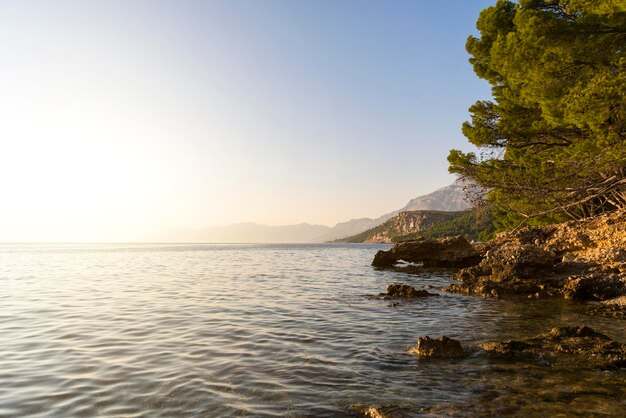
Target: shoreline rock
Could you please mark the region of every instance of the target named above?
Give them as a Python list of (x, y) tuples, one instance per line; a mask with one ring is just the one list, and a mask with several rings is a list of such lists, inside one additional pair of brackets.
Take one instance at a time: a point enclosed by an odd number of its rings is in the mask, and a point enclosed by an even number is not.
[(431, 240), (416, 240), (402, 241), (397, 243), (388, 251), (381, 250), (377, 252), (372, 263), (374, 267), (386, 268), (391, 267), (400, 260), (411, 263), (420, 263), (425, 267), (448, 267), (453, 268), (468, 267), (476, 265), (481, 261), (481, 256), (466, 239), (460, 236)]
[(417, 345), (408, 351), (420, 357), (445, 358), (462, 358), (467, 356), (467, 354), (462, 347), (459, 341), (445, 336), (443, 336), (437, 339), (433, 339), (427, 336), (418, 338)]
[(501, 342), (496, 341), (486, 342), (478, 345), (490, 358), (503, 359), (539, 361), (551, 365), (564, 366), (570, 368), (585, 368), (605, 370), (617, 369), (626, 367), (626, 344), (616, 342), (605, 335), (597, 332), (586, 326), (572, 327), (553, 327), (549, 332), (524, 340), (512, 340)]
[(390, 284), (387, 289), (387, 293), (381, 293), (378, 295), (386, 299), (399, 298), (405, 298), (409, 299), (427, 297), (435, 297), (440, 295), (426, 291), (428, 290), (417, 290), (412, 286), (400, 283), (401, 284)]
[(538, 228), (526, 228), (519, 231), (499, 234), (495, 239), (480, 245), (486, 251), (479, 264), (460, 270), (455, 277), (458, 282), (446, 287), (444, 291), (489, 297), (498, 297), (521, 295), (534, 298), (559, 297), (572, 300), (601, 301), (626, 295), (626, 210), (579, 222), (571, 222)]
[(397, 418), (405, 416), (405, 414), (400, 407), (393, 405), (375, 406), (371, 406), (359, 404), (350, 405), (350, 409), (359, 413), (363, 415), (362, 416), (370, 418)]
[[(477, 349), (491, 359), (499, 359), (538, 362), (548, 366), (572, 369), (588, 369), (613, 370), (626, 368), (626, 344), (615, 341), (604, 335), (586, 326), (582, 325), (576, 327), (566, 326), (555, 327), (545, 333), (524, 340), (492, 341), (484, 342), (471, 347), (470, 351)], [(426, 336), (419, 338), (416, 346), (407, 351), (420, 357), (439, 358), (463, 358), (468, 356), (468, 352), (464, 349), (459, 341), (443, 336), (437, 339)]]

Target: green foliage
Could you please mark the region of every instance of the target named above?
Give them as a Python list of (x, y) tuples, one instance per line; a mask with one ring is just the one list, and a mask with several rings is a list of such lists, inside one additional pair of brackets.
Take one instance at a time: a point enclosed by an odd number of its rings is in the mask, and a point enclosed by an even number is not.
[(618, 0), (521, 0), (517, 3), (505, 0), (499, 0), (496, 5), (482, 11), (477, 23), (481, 38), (470, 36), (466, 46), (476, 74), (491, 84), (494, 101), (478, 101), (470, 108), (471, 122), (464, 123), (462, 130), (470, 143), (478, 147), (479, 154), (452, 150), (449, 155), (450, 171), (471, 179), (487, 190), (499, 230), (513, 228), (522, 222), (542, 224), (583, 217), (626, 206), (626, 2)]
[[(369, 242), (373, 242), (382, 239), (394, 241), (398, 240), (403, 236), (403, 232), (406, 228), (406, 221), (399, 220), (403, 213), (401, 213), (382, 224), (356, 235), (334, 241), (337, 242), (356, 243)], [(466, 212), (460, 211), (461, 212), (446, 211), (423, 210), (415, 212), (420, 212), (421, 220), (414, 223), (413, 228), (420, 229), (429, 228), (429, 225), (436, 224), (459, 217)], [(451, 235), (459, 235), (457, 233)]]

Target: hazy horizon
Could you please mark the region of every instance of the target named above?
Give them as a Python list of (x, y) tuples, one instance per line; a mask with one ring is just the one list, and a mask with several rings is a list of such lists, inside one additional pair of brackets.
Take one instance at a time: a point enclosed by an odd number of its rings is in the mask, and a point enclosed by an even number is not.
[(2, 114), (0, 172), (3, 199), (0, 214), (0, 242), (143, 242), (171, 228), (194, 229), (250, 222), (266, 225), (310, 224), (331, 226), (354, 218), (375, 217), (402, 207), (408, 200), (452, 183), (445, 160), (450, 148), (468, 148), (459, 126), (468, 118), (467, 108), (478, 98), (490, 96), (489, 86), (473, 74), (464, 46), (480, 11), (494, 1), (456, 1), (445, 9), (430, 2), (322, 1), (209, 2), (41, 1), (5, 1), (0, 3), (0, 47), (5, 63), (0, 69)]

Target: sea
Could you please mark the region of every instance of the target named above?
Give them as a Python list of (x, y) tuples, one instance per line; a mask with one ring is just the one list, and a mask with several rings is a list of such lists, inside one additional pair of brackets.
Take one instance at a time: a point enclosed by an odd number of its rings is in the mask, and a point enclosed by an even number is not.
[[(552, 326), (585, 324), (621, 342), (626, 342), (626, 325), (623, 320), (590, 315), (586, 304), (555, 300), (501, 300), (446, 293), (440, 289), (452, 282), (454, 271), (421, 269), (411, 274), (374, 269), (370, 264), (376, 251), (390, 246), (358, 244), (281, 245), (236, 244), (0, 244), (0, 417), (362, 417), (364, 408), (375, 407), (391, 416), (626, 416), (626, 377), (623, 371), (560, 370), (540, 362), (508, 362), (488, 359), (476, 352), (465, 359), (426, 359), (407, 353), (419, 336), (449, 336), (469, 346), (485, 341), (526, 338), (548, 331)], [(390, 283), (405, 283), (441, 295), (408, 301), (388, 300), (378, 296)]]

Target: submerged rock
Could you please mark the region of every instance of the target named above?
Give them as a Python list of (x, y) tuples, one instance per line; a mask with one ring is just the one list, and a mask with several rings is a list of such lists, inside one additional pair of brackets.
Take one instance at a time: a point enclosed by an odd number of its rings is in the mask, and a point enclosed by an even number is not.
[(405, 415), (400, 407), (392, 405), (380, 406), (366, 406), (368, 405), (354, 404), (349, 408), (360, 413), (364, 416), (370, 418), (395, 418), (405, 416)]
[(453, 358), (459, 358), (464, 357), (467, 355), (463, 349), (459, 341), (443, 336), (437, 339), (433, 339), (427, 336), (419, 338), (416, 346), (408, 351), (422, 357)]
[(489, 357), (496, 358), (543, 361), (549, 364), (575, 368), (613, 369), (626, 367), (626, 345), (612, 340), (605, 335), (594, 331), (590, 328), (585, 326), (577, 327), (555, 327), (547, 333), (538, 335), (532, 338), (524, 340), (513, 340), (502, 342), (490, 342), (482, 343), (478, 347), (486, 352)]
[(400, 260), (412, 263), (422, 263), (424, 267), (451, 267), (453, 268), (473, 266), (479, 263), (481, 259), (480, 255), (464, 237), (460, 236), (431, 240), (427, 240), (423, 239), (397, 242), (390, 250), (386, 251), (381, 250), (377, 252), (371, 266), (380, 267), (391, 267)]
[(382, 293), (378, 295), (386, 298), (416, 298), (423, 297), (440, 296), (434, 293), (431, 293), (425, 290), (417, 290), (413, 287), (409, 285), (403, 284), (390, 284), (387, 289), (387, 293)]
[(626, 308), (626, 296), (623, 296), (608, 300), (607, 300), (603, 302), (603, 305), (620, 307), (622, 308)]
[(593, 304), (588, 310), (588, 314), (598, 315), (622, 320), (626, 319), (626, 296), (622, 296), (620, 297), (611, 299), (598, 303)]

